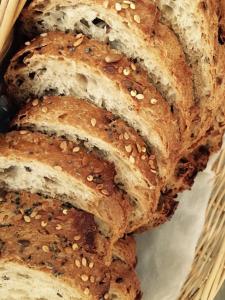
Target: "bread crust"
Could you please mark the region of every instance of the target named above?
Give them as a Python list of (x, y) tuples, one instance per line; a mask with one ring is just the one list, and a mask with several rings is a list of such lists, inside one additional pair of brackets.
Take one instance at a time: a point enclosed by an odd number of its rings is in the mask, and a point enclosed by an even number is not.
[[(12, 60), (10, 65), (6, 73), (5, 78), (9, 94), (21, 101), (21, 95), (25, 93), (22, 89), (22, 84), (18, 87), (16, 83), (17, 79), (26, 69), (27, 65), (32, 58), (38, 59), (41, 57), (54, 57), (58, 60), (68, 59), (70, 61), (81, 61), (89, 66), (104, 77), (106, 77), (117, 85), (118, 89), (126, 96), (137, 115), (147, 122), (151, 122), (151, 124), (157, 132), (161, 140), (163, 154), (158, 154), (162, 157), (157, 161), (167, 166), (167, 172), (170, 172), (174, 168), (170, 166), (175, 164), (180, 147), (177, 146), (180, 139), (179, 131), (176, 120), (170, 110), (169, 106), (156, 90), (149, 82), (147, 74), (138, 67), (136, 71), (133, 71), (127, 76), (118, 72), (130, 66), (131, 62), (124, 56), (117, 62), (108, 64), (105, 60), (106, 56), (114, 55), (115, 51), (111, 50), (108, 46), (93, 40), (90, 40), (84, 37), (82, 43), (76, 48), (72, 46), (77, 40), (73, 35), (60, 33), (57, 33), (51, 33), (33, 40), (31, 44), (16, 54)], [(144, 99), (140, 101), (131, 96), (132, 89), (144, 95)], [(150, 100), (154, 99), (158, 100), (152, 104)]]
[[(58, 0), (54, 1), (34, 0), (24, 11), (21, 19), (25, 27), (28, 26), (27, 33), (32, 31), (30, 27), (35, 26), (36, 21), (41, 20), (42, 14), (50, 12), (55, 9), (60, 10), (60, 7), (69, 7), (73, 6), (86, 5), (88, 11), (88, 7), (97, 9), (99, 7), (102, 13), (105, 4), (107, 1), (107, 6), (105, 9), (105, 16), (109, 12), (114, 15), (115, 19), (121, 18), (121, 22), (127, 22), (132, 29), (145, 43), (146, 48), (149, 48), (151, 52), (155, 52), (157, 57), (160, 62), (160, 66), (165, 74), (167, 72), (176, 91), (176, 99), (173, 104), (173, 107), (176, 112), (183, 138), (190, 138), (190, 126), (192, 122), (193, 116), (194, 97), (193, 92), (192, 73), (190, 68), (186, 62), (185, 56), (182, 48), (176, 36), (169, 27), (160, 22), (160, 13), (154, 4), (149, 1), (145, 0), (135, 2), (135, 9), (128, 8), (119, 10), (115, 9), (117, 1), (113, 0), (106, 1), (104, 0), (90, 0), (86, 1), (80, 0), (66, 1)], [(138, 16), (140, 18), (140, 22), (134, 21), (134, 16)], [(39, 33), (41, 32), (41, 25), (39, 29)], [(37, 25), (36, 30), (36, 34), (38, 30)]]
[[(139, 293), (140, 289), (139, 283), (133, 269), (130, 268), (131, 277), (123, 278), (125, 269), (130, 267), (118, 260), (114, 261), (110, 267), (105, 266), (101, 257), (101, 251), (107, 246), (99, 234), (93, 216), (69, 206), (66, 207), (67, 211), (66, 215), (64, 214), (65, 206), (59, 201), (51, 199), (46, 199), (38, 195), (22, 192), (21, 193), (13, 192), (9, 193), (1, 192), (0, 203), (0, 264), (3, 265), (8, 262), (18, 264), (44, 273), (48, 276), (55, 280), (61, 281), (84, 294), (82, 299), (99, 299), (110, 292), (111, 286), (119, 275), (124, 281), (119, 289), (123, 299), (135, 299), (133, 295), (127, 298), (126, 288), (131, 285), (133, 293)], [(88, 280), (82, 280), (83, 275), (88, 276)]]
[[(46, 97), (42, 100), (35, 100), (25, 106), (19, 113), (11, 126), (16, 126), (21, 129), (28, 129), (46, 131), (52, 132), (52, 127), (56, 130), (54, 133), (59, 134), (57, 131), (58, 126), (65, 129), (61, 134), (67, 136), (69, 140), (73, 140), (77, 137), (85, 137), (92, 146), (101, 145), (98, 141), (100, 140), (113, 150), (109, 150), (103, 147), (98, 147), (103, 151), (111, 151), (122, 159), (128, 165), (132, 163), (131, 158), (134, 160), (134, 169), (139, 173), (143, 183), (140, 184), (137, 182), (135, 187), (138, 191), (137, 204), (141, 209), (143, 214), (135, 222), (133, 230), (148, 223), (152, 213), (155, 211), (159, 197), (162, 184), (161, 180), (158, 175), (156, 158), (141, 137), (136, 133), (134, 129), (129, 126), (122, 120), (116, 117), (109, 112), (83, 100), (71, 97), (55, 97)], [(130, 195), (129, 188), (133, 187), (133, 182), (128, 185), (126, 192)], [(71, 131), (67, 131), (67, 128), (71, 128)], [(78, 133), (82, 131), (83, 136)], [(131, 169), (130, 174), (132, 177), (132, 169)], [(118, 178), (123, 183), (122, 178)]]
[[(116, 188), (113, 181), (115, 173), (113, 165), (105, 161), (99, 160), (93, 153), (89, 153), (79, 144), (79, 152), (74, 152), (73, 149), (78, 146), (71, 142), (67, 144), (68, 152), (64, 153), (60, 147), (61, 144), (64, 140), (46, 136), (42, 134), (21, 131), (19, 132), (11, 132), (0, 138), (0, 156), (3, 157), (20, 161), (37, 161), (51, 167), (63, 172), (77, 179), (85, 185), (88, 189), (90, 188), (96, 194), (95, 204), (89, 205), (89, 212), (93, 214), (108, 224), (112, 231), (113, 235), (112, 239), (118, 239), (118, 237), (123, 235), (127, 227), (127, 221), (130, 211), (130, 207), (127, 200)], [(88, 181), (87, 178), (91, 174), (97, 178), (101, 177), (101, 189), (99, 189), (99, 180)]]

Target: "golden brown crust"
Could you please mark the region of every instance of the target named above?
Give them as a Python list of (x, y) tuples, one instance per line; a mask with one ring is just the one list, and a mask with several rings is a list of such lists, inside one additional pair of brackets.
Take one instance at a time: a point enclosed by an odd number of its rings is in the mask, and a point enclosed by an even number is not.
[(118, 299), (125, 300), (139, 300), (142, 298), (142, 294), (140, 290), (140, 284), (136, 274), (135, 273), (132, 268), (128, 266), (125, 264), (123, 264), (118, 261), (114, 261), (111, 266), (112, 274), (111, 272), (112, 276), (110, 287), (110, 293), (108, 293), (112, 296), (114, 294), (118, 295)]
[(129, 266), (131, 267), (135, 267), (137, 262), (136, 249), (136, 243), (135, 239), (131, 236), (124, 236), (123, 238), (119, 239), (117, 243), (114, 244), (113, 251), (113, 256), (118, 259), (119, 259), (124, 262)]
[[(73, 35), (60, 33), (49, 33), (48, 35), (32, 41), (31, 45), (28, 46), (17, 54), (12, 60), (5, 77), (9, 94), (15, 97), (20, 95), (19, 91), (22, 91), (22, 84), (18, 87), (15, 79), (22, 72), (29, 60), (38, 55), (55, 57), (57, 59), (66, 59), (80, 61), (90, 66), (98, 72), (112, 80), (117, 86), (126, 96), (133, 108), (135, 112), (147, 121), (152, 123), (152, 127), (157, 131), (161, 139), (164, 148), (163, 155), (168, 158), (167, 163), (171, 162), (172, 158), (177, 155), (179, 135), (175, 119), (170, 111), (169, 106), (156, 90), (149, 82), (147, 74), (138, 67), (127, 76), (123, 75), (123, 70), (132, 64), (126, 57), (122, 56), (118, 62), (108, 64), (105, 60), (106, 56), (113, 55), (115, 52), (105, 45), (96, 41), (83, 38), (83, 42), (77, 47), (73, 46), (77, 39)], [(139, 94), (144, 95), (144, 99), (140, 101), (130, 95), (132, 90), (136, 90)], [(157, 102), (151, 100), (156, 98)]]
[[(101, 219), (112, 228), (113, 233), (118, 237), (122, 235), (126, 229), (127, 223), (127, 218), (130, 211), (128, 201), (116, 188), (113, 181), (115, 173), (113, 165), (105, 161), (99, 160), (99, 158), (92, 153), (88, 153), (82, 145), (77, 145), (71, 142), (67, 142), (67, 152), (62, 152), (61, 145), (64, 140), (46, 136), (38, 133), (31, 133), (27, 131), (21, 131), (19, 132), (11, 132), (0, 138), (0, 156), (7, 158), (18, 159), (22, 161), (31, 161), (31, 160), (40, 162), (59, 171), (62, 171), (84, 183), (86, 187), (91, 189), (96, 194), (95, 205), (89, 205), (89, 212), (93, 214)], [(79, 147), (79, 152), (75, 152), (73, 151), (75, 147)], [(88, 180), (88, 176), (93, 175), (93, 181)]]
[[(107, 243), (103, 241), (98, 232), (93, 216), (69, 206), (62, 205), (58, 200), (46, 199), (38, 195), (30, 194), (25, 192), (17, 193), (10, 193), (2, 192), (0, 198), (0, 254), (1, 262), (14, 262), (38, 270), (58, 279), (81, 291), (87, 294), (87, 288), (92, 299), (99, 299), (110, 292), (111, 286), (119, 275), (125, 282), (120, 288), (122, 295), (126, 296), (125, 288), (129, 285), (135, 286), (136, 290), (140, 288), (139, 284), (134, 271), (130, 269), (134, 276), (125, 279), (124, 269), (128, 268), (125, 263), (118, 261), (113, 262), (111, 267), (106, 267), (103, 262), (100, 254), (107, 247)], [(84, 277), (88, 278), (87, 282)]]

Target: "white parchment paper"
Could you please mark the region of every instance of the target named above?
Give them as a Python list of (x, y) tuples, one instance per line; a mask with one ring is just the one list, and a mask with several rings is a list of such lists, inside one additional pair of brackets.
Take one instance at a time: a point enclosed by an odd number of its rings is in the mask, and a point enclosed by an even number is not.
[[(218, 154), (212, 156), (205, 171), (198, 174), (193, 187), (191, 191), (184, 192), (178, 199), (180, 203), (173, 219), (166, 224), (152, 231), (143, 234), (137, 237), (138, 255), (138, 266), (137, 270), (140, 278), (144, 295), (143, 300), (175, 300), (179, 297), (181, 289), (191, 269), (196, 247), (205, 222), (205, 214), (207, 206), (213, 187), (215, 174), (211, 170), (213, 164), (218, 156)], [(225, 146), (223, 142), (223, 148)]]

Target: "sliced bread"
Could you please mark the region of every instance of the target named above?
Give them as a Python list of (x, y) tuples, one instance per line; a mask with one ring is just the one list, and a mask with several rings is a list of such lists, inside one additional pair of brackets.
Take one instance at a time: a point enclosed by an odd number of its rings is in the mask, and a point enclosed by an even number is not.
[[(162, 184), (157, 174), (157, 165), (155, 156), (136, 132), (122, 120), (113, 115), (105, 110), (83, 100), (71, 97), (55, 97), (45, 97), (42, 101), (34, 100), (22, 109), (16, 118), (13, 124), (19, 129), (25, 129), (47, 133), (51, 135), (63, 136), (72, 141), (83, 140), (87, 148), (94, 149), (96, 148), (102, 151), (100, 155), (106, 159), (114, 163), (116, 171), (115, 181), (121, 188), (125, 190), (132, 200), (135, 207), (132, 218), (132, 228), (134, 230), (148, 223), (156, 209), (160, 193), (160, 188)], [(67, 145), (65, 142), (62, 146), (63, 152), (67, 153)]]
[(127, 229), (130, 206), (125, 195), (119, 192), (114, 184), (114, 179), (115, 173), (113, 165), (99, 158), (91, 152), (88, 152), (80, 143), (79, 145), (71, 142), (67, 143), (67, 153), (63, 152), (62, 145), (65, 145), (65, 140), (47, 136), (39, 133), (31, 133), (27, 131), (22, 131), (18, 132), (11, 132), (0, 137), (0, 184), (5, 187), (15, 191), (20, 190), (27, 190), (36, 193), (41, 193), (53, 197), (59, 196), (63, 202), (67, 202), (94, 215), (101, 231), (104, 235), (110, 237), (114, 243)]
[[(195, 142), (219, 124), (214, 121), (220, 108), (224, 106), (225, 86), (225, 81), (224, 76), (220, 74), (220, 70), (224, 68), (225, 61), (224, 59), (225, 51), (218, 42), (218, 18), (217, 11), (220, 11), (219, 4), (220, 1), (204, 0), (206, 1), (196, 0), (171, 1), (169, 0), (153, 0), (158, 6), (162, 13), (164, 22), (170, 25), (176, 33), (180, 40), (193, 71), (196, 100), (201, 110), (199, 116), (193, 123), (193, 131), (195, 135), (194, 143)], [(221, 51), (224, 51), (221, 57)], [(210, 134), (208, 138), (210, 143)]]
[(190, 69), (186, 63), (184, 54), (176, 36), (167, 26), (162, 24), (159, 20), (159, 13), (155, 5), (148, 0), (134, 1), (100, 0), (58, 0), (46, 1), (35, 0), (23, 11), (22, 21), (24, 26), (24, 30), (29, 34), (34, 33), (36, 34), (51, 31), (58, 31), (77, 33), (81, 32), (86, 35), (104, 42), (108, 42), (112, 47), (119, 50), (138, 62), (147, 70), (151, 80), (169, 102), (172, 108), (177, 114), (183, 137), (185, 131), (189, 130), (192, 119), (191, 108), (193, 104), (192, 75)]
[(178, 142), (180, 141), (179, 128), (175, 117), (168, 104), (150, 83), (145, 72), (138, 67), (134, 71), (130, 67), (132, 62), (114, 50), (112, 50), (107, 46), (94, 40), (90, 40), (81, 35), (74, 36), (69, 34), (57, 33), (50, 33), (38, 38), (22, 50), (13, 58), (5, 76), (5, 79), (9, 94), (20, 102), (24, 101), (33, 96), (40, 97), (48, 94), (77, 96), (88, 100), (94, 103), (98, 106), (103, 107), (124, 119), (139, 132), (148, 142), (154, 150), (157, 156), (157, 160), (159, 167), (159, 171), (162, 176), (169, 176), (173, 171), (176, 162), (176, 158), (179, 154)]
[(104, 247), (92, 216), (84, 212), (79, 211), (72, 207), (66, 207), (67, 212), (65, 215), (65, 208), (60, 201), (44, 198), (40, 196), (23, 192), (19, 193), (2, 193), (0, 199), (0, 280), (1, 300), (27, 300), (47, 299), (56, 300), (60, 299), (69, 300), (85, 300), (114, 299), (135, 300), (140, 294), (140, 286), (134, 270), (124, 262), (115, 259), (109, 267), (105, 265), (98, 253), (98, 248)]

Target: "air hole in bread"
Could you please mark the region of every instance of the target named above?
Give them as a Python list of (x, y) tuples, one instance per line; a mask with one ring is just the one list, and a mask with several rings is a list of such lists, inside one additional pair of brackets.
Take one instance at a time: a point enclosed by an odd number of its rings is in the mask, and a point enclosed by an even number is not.
[(90, 26), (87, 20), (83, 18), (80, 20), (80, 24), (81, 23), (88, 28), (90, 28)]
[(29, 78), (32, 80), (35, 78), (36, 72), (32, 72), (28, 74)]
[(25, 167), (26, 172), (32, 172), (32, 169), (29, 167), (25, 166), (24, 169)]
[(170, 16), (173, 12), (173, 8), (171, 6), (167, 5), (163, 5), (163, 9), (162, 7), (163, 11), (165, 11), (166, 14), (170, 14)]
[(6, 175), (11, 176), (16, 175), (17, 169), (15, 166), (11, 166), (7, 168), (0, 168), (0, 174), (4, 174), (4, 176), (8, 176)]
[(85, 75), (77, 73), (76, 75), (77, 79), (77, 80), (82, 88), (82, 89), (87, 90), (88, 79), (87, 78)]
[(95, 18), (92, 22), (95, 26), (99, 28), (104, 29), (106, 28), (107, 33), (108, 32), (110, 28), (110, 27), (106, 22), (101, 19), (97, 17), (98, 18)]

